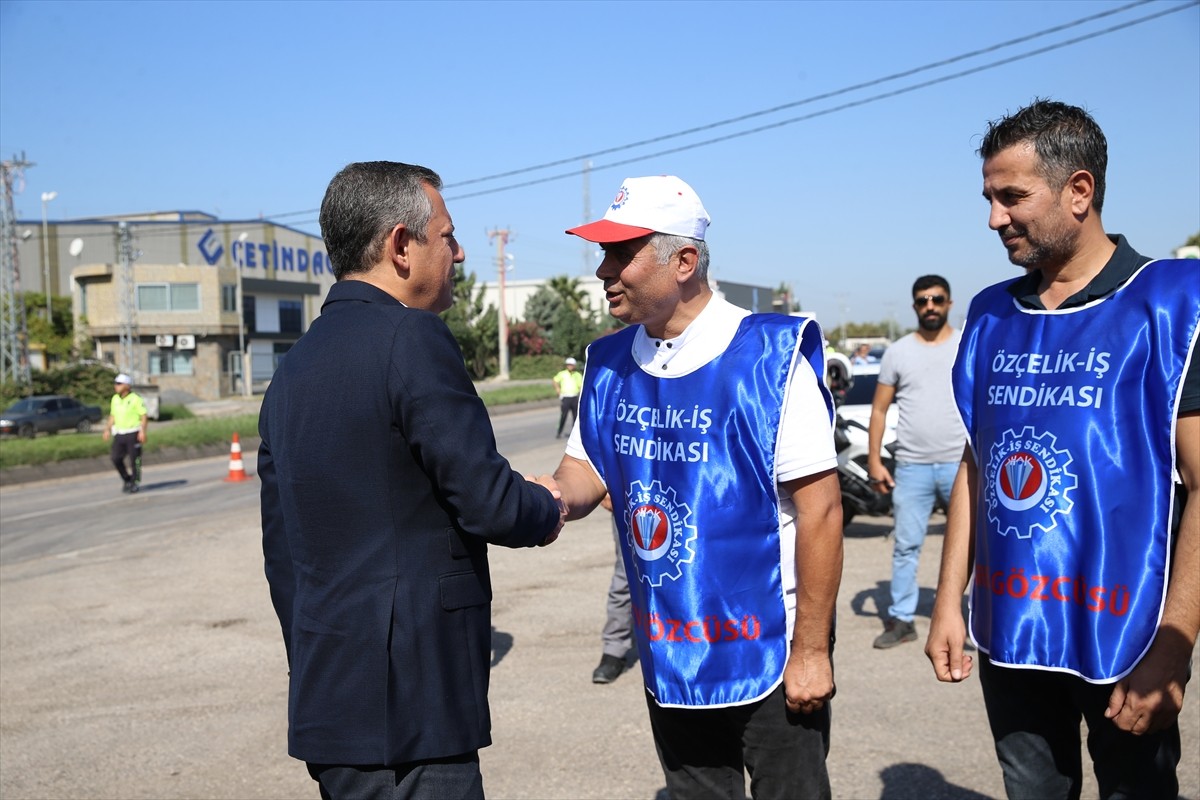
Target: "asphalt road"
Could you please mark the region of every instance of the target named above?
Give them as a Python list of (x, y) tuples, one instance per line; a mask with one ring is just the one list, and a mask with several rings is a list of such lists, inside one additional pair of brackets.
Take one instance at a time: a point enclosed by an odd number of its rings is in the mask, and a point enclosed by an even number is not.
[[(0, 796), (4, 798), (315, 798), (318, 794), (303, 765), (286, 756), (286, 663), (262, 572), (256, 481), (227, 483), (228, 457), (147, 466), (144, 492), (122, 496), (116, 477), (105, 473), (0, 487)], [(601, 512), (569, 526), (552, 548), (515, 551), (493, 548), (493, 745), (482, 752), (485, 787), (490, 798), (604, 798), (650, 800), (665, 798), (636, 669), (609, 686), (592, 685), (613, 554), (608, 518)], [(830, 770), (837, 798), (978, 798), (1003, 796), (976, 678), (956, 687), (937, 683), (918, 643), (873, 651), (890, 570), (889, 519), (856, 522), (847, 530), (845, 570), (838, 605), (837, 682)], [(550, 472), (558, 463), (563, 443), (552, 438), (558, 411), (544, 408), (495, 417), (498, 441), (519, 471)], [(1193, 692), (1184, 708), (1183, 796), (1200, 799), (1200, 698)], [(941, 525), (933, 525), (922, 560), (918, 628), (925, 633), (941, 543)], [(1090, 779), (1083, 797), (1097, 796)]]

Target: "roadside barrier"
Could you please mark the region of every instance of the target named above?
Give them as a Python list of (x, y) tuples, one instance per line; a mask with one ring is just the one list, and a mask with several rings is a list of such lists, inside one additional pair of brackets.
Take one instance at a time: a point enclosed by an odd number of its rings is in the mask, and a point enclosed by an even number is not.
[(238, 433), (234, 431), (232, 440), (229, 470), (229, 474), (225, 480), (228, 482), (237, 482), (251, 479), (245, 472), (242, 457), (242, 452)]

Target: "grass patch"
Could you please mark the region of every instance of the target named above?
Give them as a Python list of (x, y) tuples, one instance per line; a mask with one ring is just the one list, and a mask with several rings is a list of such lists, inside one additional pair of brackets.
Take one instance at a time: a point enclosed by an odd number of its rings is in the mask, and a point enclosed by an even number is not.
[(480, 392), (480, 396), (486, 407), (538, 401), (556, 397), (556, 393), (554, 388), (548, 380), (545, 384), (517, 386), (507, 386)]
[[(230, 443), (234, 432), (243, 440), (257, 437), (258, 413), (224, 417), (197, 417), (184, 405), (165, 405), (160, 408), (160, 421), (150, 423), (148, 439), (144, 449), (146, 456), (167, 448), (200, 447), (217, 443)], [(99, 430), (85, 434), (72, 432), (53, 436), (40, 435), (33, 440), (6, 438), (0, 441), (0, 470), (22, 465), (37, 465), (68, 460), (108, 456), (111, 444), (104, 441)], [(545, 385), (507, 386), (483, 392), (481, 397), (487, 407), (537, 401), (555, 397), (554, 387), (547, 381)], [(160, 424), (169, 420), (170, 424)]]
[(197, 417), (186, 405), (178, 404), (162, 404), (159, 408), (159, 414), (158, 421), (173, 421), (189, 419), (193, 419)]

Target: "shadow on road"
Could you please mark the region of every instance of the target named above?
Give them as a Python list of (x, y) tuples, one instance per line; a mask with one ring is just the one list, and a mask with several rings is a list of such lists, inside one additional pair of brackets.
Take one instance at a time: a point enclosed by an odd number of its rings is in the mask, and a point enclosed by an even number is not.
[(989, 796), (947, 782), (941, 772), (925, 765), (914, 763), (902, 763), (892, 765), (880, 771), (883, 787), (879, 800), (906, 800), (919, 797), (925, 800), (990, 800)]
[(175, 480), (144, 484), (139, 487), (139, 492), (155, 491), (182, 486), (189, 482), (185, 479)]
[(492, 668), (496, 667), (504, 657), (512, 648), (514, 640), (513, 636), (506, 632), (500, 631), (492, 625), (491, 641), (492, 639), (492, 656), (490, 664)]

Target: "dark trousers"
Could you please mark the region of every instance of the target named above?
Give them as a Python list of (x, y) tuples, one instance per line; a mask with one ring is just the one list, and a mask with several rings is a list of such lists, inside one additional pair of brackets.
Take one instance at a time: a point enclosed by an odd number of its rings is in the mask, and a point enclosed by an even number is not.
[(786, 709), (782, 684), (764, 699), (751, 704), (721, 708), (662, 708), (646, 693), (653, 734), (671, 800), (745, 799), (745, 774), (749, 772), (751, 795), (757, 800), (809, 800), (832, 797), (825, 759), (829, 751), (831, 711), (828, 704), (814, 714), (793, 714)]
[(560, 397), (560, 418), (556, 435), (561, 437), (568, 414), (568, 412), (571, 416), (571, 424), (573, 425), (577, 417), (579, 396), (572, 396), (570, 397)]
[(477, 751), (462, 755), (389, 766), (337, 765), (308, 764), (309, 775), (320, 784), (321, 800), (483, 800), (484, 792)]
[[(111, 459), (122, 479), (127, 484), (141, 481), (141, 468), (142, 446), (138, 441), (138, 432), (113, 434), (111, 446)], [(129, 468), (126, 467), (126, 459), (129, 459)]]
[(624, 659), (633, 647), (633, 626), (631, 614), (631, 595), (619, 542), (619, 533), (615, 518), (611, 517), (615, 551), (615, 563), (606, 602), (606, 619), (602, 632), (603, 654)]
[(1079, 799), (1082, 777), (1080, 719), (1087, 721), (1087, 748), (1091, 757), (1101, 798), (1176, 798), (1178, 794), (1177, 765), (1182, 755), (1178, 723), (1156, 734), (1137, 736), (1119, 729), (1104, 714), (1113, 685), (1091, 684), (1070, 674), (1038, 670), (1005, 668), (991, 664), (982, 653), (979, 661), (981, 686), (1007, 795), (1010, 800)]

